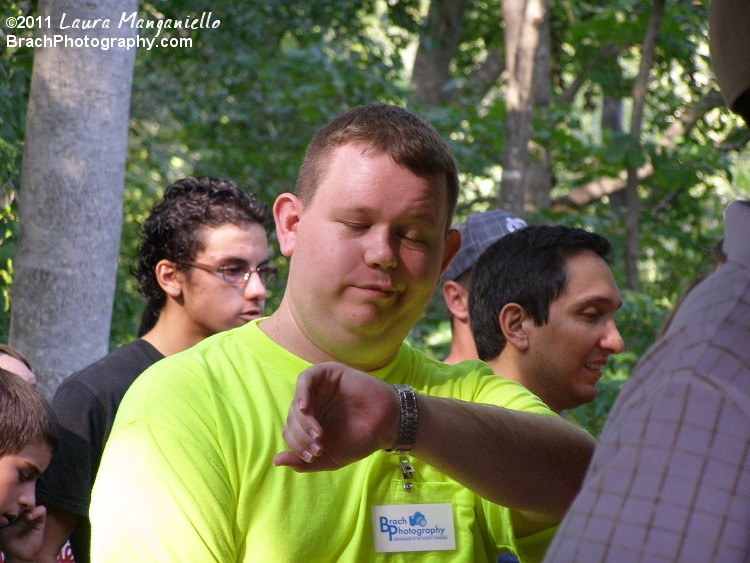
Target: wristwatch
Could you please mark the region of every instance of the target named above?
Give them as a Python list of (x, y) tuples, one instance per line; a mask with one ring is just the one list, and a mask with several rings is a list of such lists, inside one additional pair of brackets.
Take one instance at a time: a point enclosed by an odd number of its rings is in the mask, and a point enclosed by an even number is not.
[(417, 398), (413, 388), (407, 385), (399, 384), (392, 385), (398, 393), (400, 418), (399, 421), (399, 430), (395, 446), (385, 451), (393, 452), (399, 454), (409, 452), (415, 444), (417, 434), (418, 420)]

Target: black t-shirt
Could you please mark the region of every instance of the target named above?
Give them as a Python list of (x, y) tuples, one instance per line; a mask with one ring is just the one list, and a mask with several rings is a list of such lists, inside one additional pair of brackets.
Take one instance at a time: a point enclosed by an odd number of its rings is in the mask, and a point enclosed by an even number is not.
[(100, 360), (65, 379), (57, 390), (51, 404), (60, 424), (60, 445), (47, 470), (37, 482), (37, 503), (47, 506), (51, 505), (78, 515), (79, 519), (70, 541), (76, 563), (88, 563), (90, 555), (90, 525), (88, 514), (93, 484), (100, 462), (104, 446), (110, 433), (117, 409), (126, 391), (141, 373), (164, 356), (146, 341), (139, 339), (114, 351)]

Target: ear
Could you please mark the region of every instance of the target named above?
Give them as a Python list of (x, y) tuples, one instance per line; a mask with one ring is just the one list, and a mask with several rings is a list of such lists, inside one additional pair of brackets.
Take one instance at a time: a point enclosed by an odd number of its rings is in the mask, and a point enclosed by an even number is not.
[(446, 236), (440, 273), (442, 274), (448, 266), (449, 264), (460, 248), (461, 244), (461, 233), (457, 230), (452, 228), (448, 230)]
[(182, 293), (181, 281), (178, 276), (178, 270), (175, 263), (166, 259), (162, 259), (155, 265), (155, 276), (159, 285), (166, 294), (174, 298), (180, 297)]
[(442, 291), (447, 308), (453, 317), (468, 323), (469, 314), (468, 301), (468, 292), (463, 285), (456, 281), (452, 280), (448, 280), (443, 284)]
[(500, 328), (507, 342), (520, 351), (527, 351), (529, 344), (529, 322), (533, 322), (522, 307), (516, 303), (507, 303), (501, 310), (499, 314), (499, 322)]
[(297, 231), (301, 217), (303, 205), (299, 198), (293, 194), (289, 193), (284, 193), (277, 197), (273, 207), (273, 213), (276, 225), (277, 239), (279, 243), (280, 250), (283, 255), (288, 257), (292, 255), (296, 240)]

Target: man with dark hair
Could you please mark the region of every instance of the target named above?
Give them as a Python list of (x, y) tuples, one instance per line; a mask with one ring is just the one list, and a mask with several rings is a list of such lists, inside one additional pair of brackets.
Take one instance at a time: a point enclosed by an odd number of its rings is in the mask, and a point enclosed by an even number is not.
[[(553, 414), (521, 385), (494, 376), (480, 361), (447, 367), (402, 343), (424, 309), (460, 242), (458, 232), (449, 228), (458, 193), (457, 169), (452, 153), (433, 127), (409, 111), (383, 103), (350, 109), (316, 132), (302, 163), (297, 192), (281, 194), (273, 205), (280, 250), (290, 258), (289, 277), (281, 304), (270, 317), (215, 336), (150, 368), (129, 390), (119, 410), (92, 494), (92, 558), (110, 561), (200, 562), (259, 561), (376, 561), (397, 560), (494, 561), (500, 551), (533, 552), (538, 560), (557, 522), (575, 494), (593, 447), (590, 437)], [(296, 412), (295, 386), (309, 379), (309, 369), (321, 370), (338, 382), (353, 381), (362, 394), (343, 410), (333, 393), (315, 393), (335, 431), (313, 432), (317, 441), (300, 452), (286, 451), (284, 421), (290, 406)], [(479, 498), (472, 490), (490, 491), (509, 509)], [(337, 463), (336, 448), (347, 449), (346, 465)], [(456, 442), (450, 433), (463, 428), (468, 437)], [(446, 476), (451, 471), (473, 490)], [(413, 464), (407, 453), (413, 445), (415, 458)], [(304, 433), (308, 425), (291, 425)], [(335, 468), (339, 471), (301, 472)]]
[[(565, 518), (545, 559), (551, 563), (614, 561), (642, 562), (705, 561), (740, 563), (750, 559), (750, 200), (732, 202), (726, 211), (722, 261), (715, 271), (689, 290), (680, 303), (665, 331), (641, 360), (618, 397), (605, 426), (582, 489)], [(750, 4), (747, 0), (712, 0), (709, 10), (709, 34), (712, 65), (727, 104), (750, 124)]]
[(509, 233), (527, 225), (525, 221), (504, 210), (491, 210), (472, 214), (455, 228), (461, 234), (461, 247), (441, 277), (441, 288), (451, 324), (451, 344), (449, 353), (444, 362), (450, 364), (479, 358), (471, 332), (469, 309), (469, 290), (474, 267), (481, 254), (493, 243)]
[(612, 247), (605, 237), (581, 229), (559, 226), (533, 225), (516, 231), (495, 242), (479, 259), (474, 269), (469, 300), (471, 327), (479, 358), (488, 363), (496, 374), (520, 383), (537, 395), (557, 414), (595, 399), (597, 382), (609, 356), (622, 352), (624, 344), (615, 324), (615, 314), (622, 302), (618, 288), (608, 264)]
[(49, 510), (45, 540), (39, 560), (53, 562), (56, 555), (69, 537), (77, 563), (88, 561), (90, 548), (90, 526), (87, 518), (91, 491), (105, 442), (108, 438), (117, 409), (126, 390), (145, 369), (162, 358), (186, 349), (215, 333), (240, 326), (263, 315), (267, 281), (277, 273), (270, 264), (267, 233), (272, 217), (255, 195), (242, 191), (233, 181), (205, 177), (181, 179), (167, 188), (162, 199), (156, 203), (143, 225), (137, 264), (133, 272), (138, 281), (140, 291), (147, 300), (147, 329), (142, 336), (66, 379), (59, 387), (52, 402), (62, 426), (61, 446), (38, 486), (39, 497)]

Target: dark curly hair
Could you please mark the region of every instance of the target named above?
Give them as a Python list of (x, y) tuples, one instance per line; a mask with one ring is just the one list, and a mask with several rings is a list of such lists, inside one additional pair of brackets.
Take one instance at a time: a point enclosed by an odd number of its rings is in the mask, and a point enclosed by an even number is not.
[(203, 248), (200, 232), (202, 227), (215, 227), (227, 224), (241, 225), (258, 223), (268, 231), (274, 222), (267, 208), (256, 195), (242, 190), (233, 181), (208, 177), (193, 178), (189, 177), (177, 181), (166, 188), (162, 200), (156, 203), (141, 229), (142, 240), (138, 248), (138, 261), (131, 271), (138, 281), (140, 293), (148, 300), (139, 334), (143, 334), (144, 326), (152, 326), (166, 300), (166, 296), (156, 280), (155, 267), (159, 261), (165, 259), (179, 264), (192, 261)]

